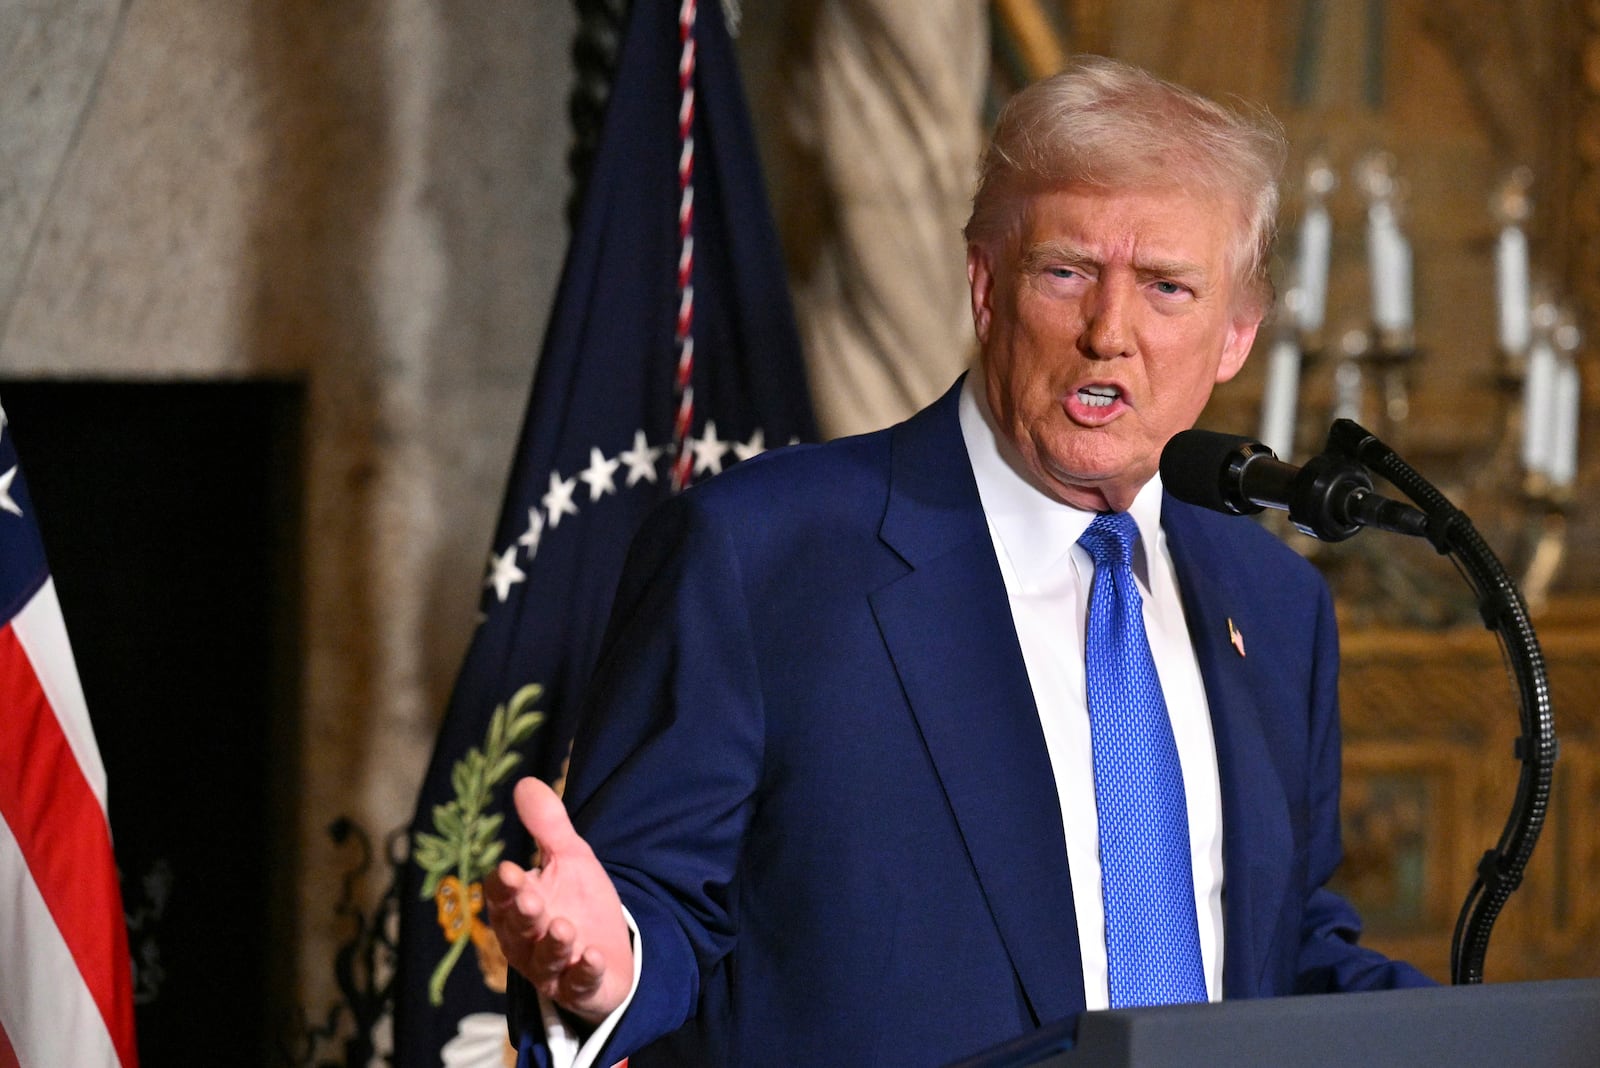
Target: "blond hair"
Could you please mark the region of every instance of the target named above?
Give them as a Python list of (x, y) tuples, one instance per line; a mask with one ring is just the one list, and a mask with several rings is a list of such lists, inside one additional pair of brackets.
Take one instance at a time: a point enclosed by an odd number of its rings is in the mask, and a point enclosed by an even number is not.
[(965, 232), (968, 242), (992, 247), (1018, 222), (1020, 199), (1036, 192), (1077, 184), (1143, 189), (1176, 186), (1238, 206), (1241, 231), (1232, 262), (1253, 308), (1264, 315), (1274, 300), (1268, 265), (1278, 206), (1278, 178), (1288, 151), (1281, 127), (1263, 108), (1232, 109), (1130, 65), (1097, 56), (1079, 56), (1058, 74), (1034, 83), (1012, 97), (1001, 111), (990, 143), (981, 158), (979, 179)]

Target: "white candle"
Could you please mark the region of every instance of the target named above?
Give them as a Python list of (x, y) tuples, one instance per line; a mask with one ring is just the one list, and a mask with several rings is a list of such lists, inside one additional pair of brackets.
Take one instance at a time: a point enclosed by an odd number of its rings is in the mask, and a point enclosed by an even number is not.
[(1502, 351), (1518, 356), (1527, 349), (1531, 333), (1531, 309), (1528, 242), (1525, 233), (1517, 225), (1506, 225), (1500, 232), (1496, 250), (1496, 270), (1498, 303), (1499, 341)]
[(1296, 412), (1301, 365), (1301, 350), (1291, 331), (1283, 331), (1274, 344), (1269, 359), (1262, 411), (1261, 440), (1281, 459), (1288, 461), (1293, 453)]
[(1522, 461), (1525, 471), (1530, 474), (1549, 474), (1555, 445), (1553, 430), (1557, 368), (1557, 355), (1547, 339), (1541, 337), (1533, 342), (1528, 352), (1524, 388)]
[(1362, 417), (1363, 376), (1359, 363), (1353, 359), (1346, 359), (1339, 364), (1335, 372), (1334, 408), (1333, 419), (1348, 419), (1359, 423)]
[(1378, 199), (1370, 205), (1368, 215), (1368, 250), (1373, 322), (1382, 331), (1407, 333), (1412, 325), (1411, 278), (1412, 270), (1410, 249), (1399, 228), (1392, 204), (1386, 199)]
[(1302, 303), (1299, 310), (1299, 325), (1306, 333), (1314, 333), (1322, 327), (1325, 315), (1332, 228), (1331, 219), (1326, 207), (1320, 200), (1315, 200), (1308, 207), (1300, 227), (1297, 273), (1297, 286), (1302, 294)]
[(1393, 234), (1400, 266), (1398, 270), (1397, 299), (1395, 318), (1395, 328), (1407, 332), (1411, 330), (1414, 321), (1413, 304), (1413, 258), (1412, 247), (1397, 226)]
[(1571, 487), (1575, 479), (1577, 467), (1581, 385), (1577, 363), (1569, 356), (1563, 356), (1556, 362), (1552, 404), (1551, 451), (1548, 475), (1552, 487), (1559, 488)]

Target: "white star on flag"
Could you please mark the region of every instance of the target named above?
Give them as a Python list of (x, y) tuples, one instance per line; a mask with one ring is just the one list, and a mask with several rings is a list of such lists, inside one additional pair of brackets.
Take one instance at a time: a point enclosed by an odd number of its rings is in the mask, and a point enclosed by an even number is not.
[(528, 528), (517, 540), (517, 544), (525, 548), (527, 557), (531, 560), (536, 553), (544, 527), (544, 518), (538, 509), (530, 508), (528, 512)]
[(549, 487), (541, 502), (549, 518), (549, 526), (552, 530), (558, 526), (562, 515), (578, 515), (578, 510), (572, 499), (576, 486), (576, 478), (562, 480), (556, 471), (551, 471), (549, 478)]
[(0, 508), (19, 517), (23, 516), (23, 512), (10, 495), (12, 485), (18, 470), (18, 466), (14, 466), (3, 474), (0, 474)]
[(715, 422), (707, 420), (702, 437), (696, 438), (691, 435), (689, 441), (694, 456), (694, 474), (699, 474), (708, 472), (714, 475), (722, 471), (722, 460), (728, 449), (728, 444), (717, 438)]
[(491, 554), (489, 560), (489, 572), (485, 580), (485, 586), (494, 588), (499, 603), (504, 603), (507, 599), (512, 586), (525, 580), (526, 574), (516, 565), (515, 558), (517, 548), (514, 544), (499, 555)]
[(591, 502), (597, 500), (606, 493), (615, 493), (616, 489), (613, 477), (616, 470), (620, 465), (620, 460), (607, 460), (598, 448), (591, 448), (589, 467), (579, 474), (579, 478), (589, 485)]
[(631, 488), (640, 480), (646, 480), (652, 483), (657, 483), (656, 461), (662, 448), (649, 446), (643, 430), (636, 430), (632, 448), (619, 454), (620, 461), (627, 465), (628, 471), (625, 486)]
[(748, 442), (733, 442), (732, 447), (737, 459), (741, 461), (750, 459), (766, 451), (763, 429), (757, 428)]

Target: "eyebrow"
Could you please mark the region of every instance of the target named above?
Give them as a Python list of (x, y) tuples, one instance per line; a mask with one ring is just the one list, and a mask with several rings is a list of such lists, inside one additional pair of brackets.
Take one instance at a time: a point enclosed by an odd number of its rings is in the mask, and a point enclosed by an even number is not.
[[(1020, 265), (1025, 273), (1035, 273), (1051, 265), (1064, 264), (1070, 266), (1098, 266), (1099, 262), (1094, 256), (1079, 247), (1059, 241), (1045, 241), (1032, 246), (1022, 254)], [(1179, 259), (1156, 259), (1135, 263), (1134, 269), (1141, 278), (1153, 277), (1176, 279), (1192, 285), (1205, 281), (1207, 275), (1204, 267), (1197, 263)]]
[(1021, 255), (1020, 266), (1026, 273), (1034, 273), (1050, 265), (1065, 264), (1076, 266), (1094, 266), (1098, 263), (1093, 256), (1078, 247), (1057, 241), (1046, 241), (1033, 245)]
[(1136, 271), (1141, 277), (1157, 277), (1178, 280), (1193, 285), (1204, 281), (1207, 276), (1205, 269), (1199, 264), (1181, 260), (1154, 260), (1134, 266)]

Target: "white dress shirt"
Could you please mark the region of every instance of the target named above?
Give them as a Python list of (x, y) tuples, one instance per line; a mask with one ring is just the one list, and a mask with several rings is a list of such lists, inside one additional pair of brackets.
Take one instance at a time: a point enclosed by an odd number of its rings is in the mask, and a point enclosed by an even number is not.
[[(1085, 682), (1086, 620), (1094, 566), (1088, 552), (1076, 543), (1095, 515), (1056, 501), (1031, 481), (1009, 441), (997, 434), (976, 373), (968, 375), (960, 400), (961, 427), (1003, 578), (1059, 793), (1080, 945), (1087, 1009), (1108, 1008), (1107, 960), (1092, 751)], [(1180, 593), (1160, 523), (1162, 489), (1158, 475), (1142, 488), (1129, 510), (1141, 530), (1133, 561), (1147, 633), (1173, 727), (1186, 793), (1201, 953), (1210, 1000), (1220, 1000), (1222, 964), (1222, 848), (1220, 787), (1206, 694), (1186, 624)]]

